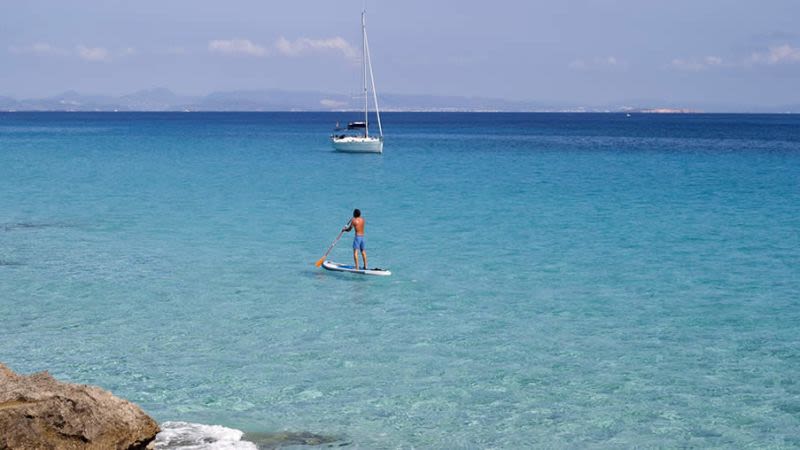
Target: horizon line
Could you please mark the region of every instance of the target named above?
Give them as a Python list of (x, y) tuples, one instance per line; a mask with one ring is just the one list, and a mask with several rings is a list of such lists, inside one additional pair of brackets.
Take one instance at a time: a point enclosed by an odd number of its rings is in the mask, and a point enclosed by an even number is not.
[[(400, 110), (385, 110), (380, 113), (399, 114), (539, 114), (597, 114), (665, 116), (692, 115), (794, 115), (800, 113), (792, 111), (778, 112), (728, 111), (674, 111), (632, 110), (628, 111), (596, 110), (491, 110), (465, 109), (441, 110), (404, 109)], [(309, 109), (277, 110), (110, 110), (106, 109), (98, 110), (37, 109), (30, 109), (10, 110), (0, 109), (0, 114), (34, 113), (57, 114), (151, 114), (256, 114), (287, 113), (297, 114), (310, 113), (336, 114), (341, 113), (364, 112), (356, 109), (340, 110), (315, 110)]]
[[(71, 89), (50, 96), (25, 98), (11, 95), (0, 95), (0, 111), (16, 112), (21, 111), (148, 112), (185, 111), (232, 112), (345, 112), (362, 110), (352, 104), (359, 95), (311, 90), (298, 90), (278, 88), (261, 88), (218, 90), (203, 94), (177, 94), (167, 87), (153, 87), (124, 94), (87, 94)], [(588, 104), (547, 100), (513, 100), (504, 98), (456, 95), (383, 93), (379, 97), (384, 105), (383, 112), (547, 112), (581, 113), (585, 112), (632, 113), (706, 113), (785, 114), (800, 113), (800, 104), (762, 105), (704, 102), (693, 100), (681, 102), (653, 99), (644, 99)]]

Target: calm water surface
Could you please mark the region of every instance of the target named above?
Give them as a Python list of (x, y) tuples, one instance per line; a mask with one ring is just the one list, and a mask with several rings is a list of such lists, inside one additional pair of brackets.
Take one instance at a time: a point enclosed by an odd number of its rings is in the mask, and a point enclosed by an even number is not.
[[(787, 115), (445, 114), (386, 114), (384, 156), (332, 153), (326, 137), (334, 123), (352, 118), (345, 114), (301, 113), (151, 114), (107, 113), (0, 113), (0, 360), (19, 372), (48, 370), (60, 379), (99, 385), (137, 403), (158, 420), (216, 424), (249, 432), (306, 431), (335, 436), (357, 448), (505, 448), (542, 447), (603, 448), (798, 448), (800, 438), (800, 117)], [(313, 266), (357, 206), (365, 213), (370, 264), (392, 269), (389, 279), (327, 273)], [(344, 239), (332, 253), (335, 261), (350, 261), (350, 239)]]

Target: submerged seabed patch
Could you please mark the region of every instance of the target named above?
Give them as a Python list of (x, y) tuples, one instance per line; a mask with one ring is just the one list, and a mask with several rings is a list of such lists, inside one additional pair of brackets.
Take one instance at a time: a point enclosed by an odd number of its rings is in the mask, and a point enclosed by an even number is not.
[(17, 222), (13, 223), (0, 224), (0, 230), (8, 232), (12, 231), (23, 230), (34, 230), (52, 228), (67, 228), (71, 226), (61, 223), (43, 223), (21, 222)]
[(337, 437), (321, 435), (309, 432), (280, 432), (276, 433), (246, 433), (244, 437), (249, 440), (255, 443), (260, 450), (275, 449), (291, 446), (315, 446), (326, 445), (326, 447), (344, 447), (352, 444)]
[(19, 266), (23, 266), (24, 264), (20, 262), (15, 261), (1, 260), (0, 261), (0, 266), (12, 266), (10, 267)]

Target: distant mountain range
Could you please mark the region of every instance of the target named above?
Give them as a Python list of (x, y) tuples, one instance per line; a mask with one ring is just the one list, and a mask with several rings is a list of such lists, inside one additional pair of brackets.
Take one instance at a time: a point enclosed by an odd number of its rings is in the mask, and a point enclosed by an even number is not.
[[(51, 97), (31, 99), (18, 99), (0, 95), (0, 111), (344, 111), (361, 109), (362, 101), (353, 96), (313, 91), (291, 91), (275, 89), (215, 92), (204, 96), (178, 95), (166, 88), (154, 88), (116, 97), (104, 95), (87, 95), (69, 91)], [(634, 102), (634, 106), (602, 106), (556, 105), (526, 101), (516, 101), (492, 98), (451, 96), (383, 94), (379, 96), (382, 111), (451, 111), (544, 112), (692, 112), (701, 110), (727, 112), (800, 112), (800, 105), (794, 105), (770, 108), (753, 108), (722, 105), (710, 108), (700, 108), (689, 105), (673, 105), (656, 102)]]
[[(312, 91), (290, 91), (274, 89), (216, 92), (203, 96), (178, 95), (165, 88), (155, 88), (117, 97), (100, 95), (84, 95), (71, 90), (52, 97), (22, 100), (0, 96), (0, 110), (33, 111), (330, 111), (357, 110), (361, 108), (362, 102), (352, 96)], [(402, 95), (380, 95), (381, 110), (386, 111), (530, 111), (553, 110), (546, 105), (497, 99), (447, 96)]]

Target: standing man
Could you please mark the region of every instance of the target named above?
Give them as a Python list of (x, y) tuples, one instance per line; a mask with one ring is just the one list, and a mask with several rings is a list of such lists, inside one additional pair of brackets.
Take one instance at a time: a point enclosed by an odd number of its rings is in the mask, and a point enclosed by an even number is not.
[(359, 209), (355, 209), (353, 213), (353, 217), (348, 226), (342, 229), (343, 232), (348, 232), (355, 227), (355, 237), (353, 243), (353, 253), (355, 268), (359, 269), (358, 254), (360, 250), (363, 261), (363, 269), (367, 271), (367, 257), (365, 249), (364, 234), (365, 220), (361, 217), (361, 213)]

